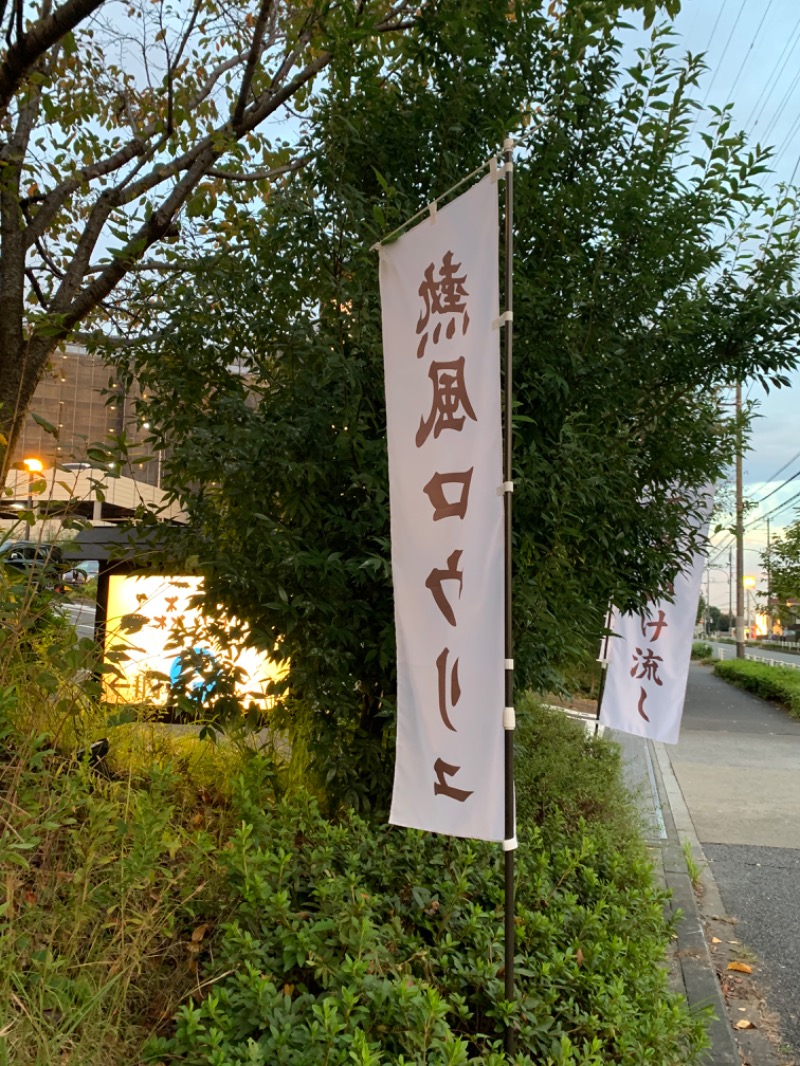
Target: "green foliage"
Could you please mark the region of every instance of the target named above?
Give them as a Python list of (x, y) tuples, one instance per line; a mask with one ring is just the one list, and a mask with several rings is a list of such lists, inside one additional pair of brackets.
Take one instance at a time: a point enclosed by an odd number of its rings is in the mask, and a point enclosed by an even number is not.
[(390, 64), (399, 38), (420, 21), (411, 4), (370, 0), (357, 4), (310, 0), (299, 7), (233, 0), (222, 7), (213, 0), (195, 0), (188, 19), (181, 3), (132, 0), (106, 19), (104, 0), (90, 0), (68, 5), (53, 19), (49, 4), (40, 1), (25, 9), (0, 7), (0, 118), (3, 130), (3, 224), (0, 233), (0, 271), (4, 285), (3, 317), (0, 323), (0, 479), (6, 475), (26, 411), (55, 346), (88, 318), (108, 319), (107, 296), (117, 292), (114, 326), (130, 312), (125, 305), (126, 278), (135, 267), (148, 273), (147, 253), (160, 244), (161, 252), (150, 278), (163, 269), (181, 271), (179, 250), (207, 248), (235, 233), (239, 206), (269, 197), (272, 184), (301, 163), (294, 122), (285, 122), (287, 104), (305, 111), (318, 76), (341, 63)]
[[(752, 375), (777, 383), (796, 360), (800, 317), (792, 289), (799, 249), (792, 197), (764, 205), (758, 184), (769, 153), (746, 145), (725, 111), (699, 117), (695, 96), (701, 61), (676, 62), (669, 35), (660, 30), (626, 75), (616, 29), (574, 4), (550, 19), (535, 5), (517, 3), (509, 20), (507, 4), (422, 5), (418, 30), (403, 37), (392, 65), (340, 60), (326, 87), (307, 100), (309, 165), (276, 191), (260, 216), (239, 215), (239, 242), (195, 265), (179, 283), (142, 293), (142, 328), (149, 337), (132, 354), (131, 367), (146, 390), (154, 444), (165, 450), (166, 486), (190, 519), (182, 554), (199, 560), (211, 604), (225, 603), (251, 625), (256, 639), (291, 663), (282, 713), (307, 750), (309, 774), (344, 802), (365, 806), (386, 801), (395, 680), (382, 364), (375, 242), (493, 153), (509, 128), (523, 133), (515, 164), (515, 658), (520, 684), (544, 691), (559, 688), (565, 670), (596, 648), (607, 603), (629, 608), (664, 590), (686, 555), (677, 547), (688, 517), (674, 485), (691, 489), (719, 476), (734, 444), (734, 426), (719, 404), (718, 388)], [(687, 158), (690, 130), (697, 118), (703, 130), (703, 155)], [(771, 213), (767, 236), (761, 229), (761, 207)]]
[(703, 642), (693, 642), (691, 650), (691, 658), (694, 659), (706, 660), (712, 658), (713, 650), (710, 644)]
[(138, 1061), (138, 1048), (162, 1011), (170, 1012), (195, 983), (187, 943), (215, 883), (213, 855), (219, 843), (199, 813), (199, 825), (189, 825), (193, 810), (179, 807), (177, 781), (169, 771), (151, 767), (143, 787), (132, 787), (129, 780), (108, 781), (84, 763), (58, 756), (45, 736), (31, 736), (10, 724), (21, 713), (12, 689), (0, 686), (0, 788), (4, 801), (4, 829), (0, 844), (0, 1062), (49, 1066), (72, 1060), (90, 1066)]
[[(501, 1026), (510, 1017), (519, 1028), (520, 1062), (597, 1065), (610, 1060), (638, 1066), (642, 1048), (655, 1064), (690, 1064), (703, 1044), (702, 1023), (666, 992), (661, 960), (669, 929), (619, 781), (619, 754), (613, 746), (590, 739), (576, 725), (522, 701), (518, 801), (524, 839), (519, 854), (518, 1003), (502, 1002), (502, 854), (498, 846), (441, 838), (370, 823), (352, 814), (329, 822), (302, 787), (283, 795), (288, 779), (274, 759), (185, 737), (171, 744), (138, 743), (156, 727), (138, 723), (112, 727), (110, 755), (98, 766), (74, 752), (94, 739), (106, 716), (82, 676), (91, 663), (89, 649), (61, 626), (32, 629), (15, 613), (0, 649), (0, 788), (4, 799), (0, 870), (0, 1062), (60, 1066), (69, 1059), (87, 1066), (125, 1066), (132, 1062), (359, 1062), (502, 1063)], [(7, 606), (16, 607), (14, 584), (5, 590)], [(200, 768), (200, 748), (217, 756)]]
[[(800, 599), (800, 521), (795, 521), (785, 529), (783, 535), (774, 537), (771, 543), (769, 551), (762, 554), (762, 562), (770, 569), (770, 592), (778, 606), (779, 615), (783, 621), (796, 625), (797, 609), (796, 605)], [(795, 605), (790, 607), (789, 600)]]
[(695, 860), (692, 848), (692, 844), (690, 840), (684, 840), (682, 847), (683, 852), (688, 874), (695, 891), (700, 891), (702, 884), (702, 874), (703, 868)]
[(800, 672), (790, 667), (774, 666), (754, 660), (731, 659), (715, 662), (714, 671), (718, 676), (754, 693), (762, 698), (779, 702), (788, 708), (793, 717), (800, 718)]
[(650, 868), (634, 832), (619, 779), (619, 754), (610, 744), (586, 738), (582, 728), (528, 705), (523, 714), (521, 772), (518, 788), (521, 824), (517, 882), (517, 1003), (503, 1002), (502, 853), (497, 846), (372, 824), (350, 813), (335, 824), (321, 818), (315, 804), (302, 794), (267, 810), (251, 799), (252, 784), (243, 778), (240, 789), (242, 824), (225, 856), (232, 912), (215, 949), (215, 965), (223, 974), (203, 999), (180, 1008), (175, 1034), (152, 1042), (146, 1062), (199, 1064), (260, 1063), (362, 1063), (502, 1064), (500, 1034), (506, 1018), (518, 1026), (518, 1064), (689, 1064), (704, 1044), (702, 1026), (666, 988), (666, 973), (660, 965), (667, 935), (662, 895), (653, 888)]

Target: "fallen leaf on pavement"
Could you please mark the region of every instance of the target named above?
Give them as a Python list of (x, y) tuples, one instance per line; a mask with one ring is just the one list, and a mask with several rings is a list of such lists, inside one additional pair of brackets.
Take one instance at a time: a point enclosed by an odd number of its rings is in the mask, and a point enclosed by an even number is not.
[(735, 1023), (735, 1028), (740, 1030), (751, 1029), (755, 1029), (756, 1027), (753, 1023), (748, 1020), (743, 1018)]
[(752, 973), (752, 967), (744, 963), (735, 961), (728, 963), (727, 970), (750, 974)]
[(722, 942), (719, 938), (715, 937), (712, 937), (712, 943), (714, 944), (718, 944)]

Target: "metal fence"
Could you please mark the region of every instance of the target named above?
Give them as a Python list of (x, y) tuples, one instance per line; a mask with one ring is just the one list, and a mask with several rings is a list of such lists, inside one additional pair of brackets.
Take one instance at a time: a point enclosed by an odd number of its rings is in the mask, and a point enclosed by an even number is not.
[[(796, 662), (774, 659), (758, 653), (752, 650), (745, 649), (745, 658), (748, 660), (761, 662), (767, 665), (784, 667), (792, 669), (800, 670), (800, 660)], [(728, 657), (727, 652), (730, 650), (734, 653), (730, 656), (735, 658), (735, 649), (726, 647), (725, 645), (716, 645), (714, 648), (715, 657), (720, 660), (724, 660)], [(792, 644), (792, 649), (799, 646), (796, 644)]]

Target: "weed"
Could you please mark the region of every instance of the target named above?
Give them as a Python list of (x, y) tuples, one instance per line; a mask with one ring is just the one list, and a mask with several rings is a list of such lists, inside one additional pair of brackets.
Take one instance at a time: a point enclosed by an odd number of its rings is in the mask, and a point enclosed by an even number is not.
[(694, 858), (691, 841), (683, 840), (682, 848), (688, 872), (694, 891), (699, 892), (702, 887), (702, 877), (703, 867), (697, 864)]

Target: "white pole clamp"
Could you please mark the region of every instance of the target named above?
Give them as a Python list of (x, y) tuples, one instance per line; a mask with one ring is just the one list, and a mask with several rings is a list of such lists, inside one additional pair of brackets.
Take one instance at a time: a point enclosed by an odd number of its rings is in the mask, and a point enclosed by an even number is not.
[(496, 491), (498, 496), (503, 496), (507, 493), (514, 493), (514, 481), (505, 481), (498, 487)]
[(515, 730), (515, 707), (505, 707), (503, 717), (503, 727), (505, 731), (511, 731)]
[(507, 670), (514, 670), (514, 658), (508, 658), (504, 660), (504, 668)]
[(509, 851), (516, 850), (518, 847), (518, 841), (516, 835), (510, 839), (503, 840), (503, 851)]
[(513, 311), (508, 310), (504, 312), (497, 318), (492, 321), (492, 329), (499, 329), (504, 323), (513, 323), (514, 318)]

